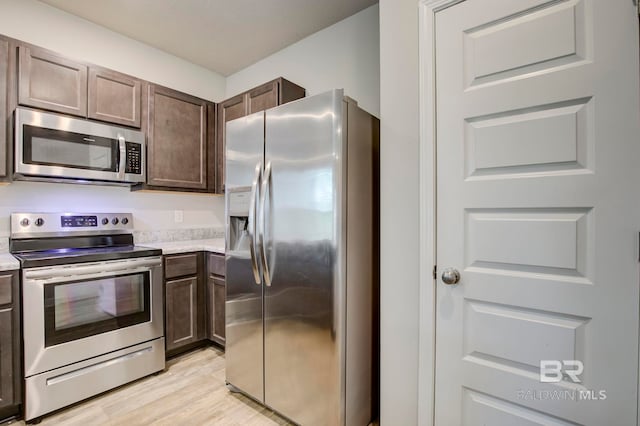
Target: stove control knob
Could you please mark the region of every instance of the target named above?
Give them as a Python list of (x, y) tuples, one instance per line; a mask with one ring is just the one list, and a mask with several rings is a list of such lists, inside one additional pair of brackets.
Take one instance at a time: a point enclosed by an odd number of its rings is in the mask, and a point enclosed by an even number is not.
[(30, 222), (29, 219), (25, 218), (24, 218), (20, 221), (20, 225), (23, 227), (25, 227), (29, 226)]
[(117, 225), (119, 223), (119, 219), (114, 217), (111, 222), (112, 222), (113, 225)]
[(102, 225), (108, 225), (109, 221), (109, 219), (105, 217), (105, 219), (104, 217), (101, 221)]
[(128, 218), (125, 217), (121, 219), (121, 223), (124, 225), (127, 225), (129, 222)]
[(35, 223), (35, 225), (39, 227), (43, 225), (44, 224), (44, 220), (41, 218), (37, 218), (34, 223)]

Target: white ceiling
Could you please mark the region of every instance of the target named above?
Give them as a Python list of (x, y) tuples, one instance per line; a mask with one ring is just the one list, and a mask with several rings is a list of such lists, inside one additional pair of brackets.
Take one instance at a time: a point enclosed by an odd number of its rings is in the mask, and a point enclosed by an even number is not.
[(39, 0), (43, 2), (199, 65), (225, 76), (232, 74), (285, 47), (362, 10), (378, 2), (377, 0)]

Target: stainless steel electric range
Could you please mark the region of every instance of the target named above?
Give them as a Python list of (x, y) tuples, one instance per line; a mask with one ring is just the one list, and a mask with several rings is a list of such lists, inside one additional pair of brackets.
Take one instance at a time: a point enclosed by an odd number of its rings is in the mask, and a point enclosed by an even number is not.
[(80, 213), (16, 213), (11, 215), (10, 252), (21, 261), (24, 340), (25, 416), (27, 421), (37, 420), (45, 414), (139, 378), (165, 369), (161, 250), (133, 245), (133, 219), (131, 214)]

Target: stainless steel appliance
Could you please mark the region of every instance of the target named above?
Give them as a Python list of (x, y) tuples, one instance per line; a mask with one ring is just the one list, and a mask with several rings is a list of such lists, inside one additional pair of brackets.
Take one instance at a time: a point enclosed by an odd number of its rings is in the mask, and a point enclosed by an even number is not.
[(14, 178), (19, 179), (121, 185), (140, 183), (145, 182), (145, 138), (142, 132), (65, 116), (22, 108), (15, 108), (15, 169)]
[(132, 214), (15, 213), (11, 215), (11, 230), (10, 251), (21, 261), (23, 312), (25, 394), (25, 415), (27, 422), (50, 412), (136, 379), (165, 369), (164, 344), (161, 250), (133, 245)]
[(228, 122), (226, 132), (226, 290), (226, 380), (231, 386), (301, 425), (368, 425), (372, 417), (372, 329), (377, 245), (375, 219), (377, 183), (376, 179), (378, 120), (362, 110), (338, 89)]

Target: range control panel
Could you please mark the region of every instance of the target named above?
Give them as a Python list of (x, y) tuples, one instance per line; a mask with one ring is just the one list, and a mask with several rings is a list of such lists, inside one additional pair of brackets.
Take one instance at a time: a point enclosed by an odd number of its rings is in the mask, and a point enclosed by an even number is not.
[(131, 233), (133, 229), (133, 217), (131, 213), (12, 213), (11, 218), (11, 238), (18, 238), (30, 236), (63, 235), (71, 233), (88, 235), (93, 234), (106, 234)]

